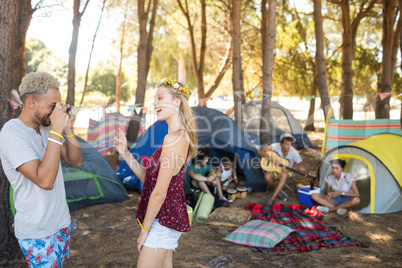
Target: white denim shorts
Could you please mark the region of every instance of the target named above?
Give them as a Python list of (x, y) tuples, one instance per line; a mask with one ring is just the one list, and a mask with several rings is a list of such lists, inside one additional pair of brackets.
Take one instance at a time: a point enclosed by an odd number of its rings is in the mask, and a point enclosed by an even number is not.
[(169, 228), (161, 225), (158, 220), (159, 219), (155, 219), (152, 224), (145, 242), (143, 245), (149, 248), (153, 248), (156, 250), (157, 248), (161, 248), (169, 250), (174, 250), (177, 248), (178, 244), (178, 240), (180, 237), (182, 233), (178, 231)]

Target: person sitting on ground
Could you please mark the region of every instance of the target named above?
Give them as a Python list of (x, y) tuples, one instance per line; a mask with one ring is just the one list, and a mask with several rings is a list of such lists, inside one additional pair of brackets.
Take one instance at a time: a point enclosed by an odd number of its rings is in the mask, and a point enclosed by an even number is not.
[(218, 196), (219, 200), (223, 199), (227, 202), (223, 196), (221, 185), (217, 174), (217, 170), (212, 168), (208, 163), (209, 158), (211, 153), (209, 148), (201, 148), (196, 156), (192, 159), (192, 163), (189, 168), (188, 172), (191, 179), (191, 183), (193, 188), (200, 189), (206, 193), (214, 195), (214, 190), (215, 186)]
[(229, 189), (234, 189), (243, 185), (241, 184), (243, 183), (239, 183), (236, 170), (234, 167), (234, 163), (230, 154), (229, 153), (221, 159), (220, 164), (217, 168), (217, 174), (221, 181), (222, 185), (222, 189), (223, 191), (227, 191)]
[[(291, 144), (296, 140), (291, 134), (287, 133), (283, 133), (280, 137), (280, 143), (274, 143), (268, 146), (261, 148), (257, 153), (263, 157), (269, 158), (268, 151), (273, 151), (277, 153), (281, 158), (286, 158), (289, 162), (289, 167), (295, 169), (300, 167), (303, 165), (301, 157), (297, 151)], [(281, 173), (274, 171), (266, 172), (264, 177), (271, 190), (273, 190), (273, 194), (269, 198), (267, 202), (268, 205), (273, 205), (274, 201), (277, 196), (283, 201), (287, 200), (286, 196), (280, 192), (283, 188), (288, 177), (292, 176), (292, 173), (283, 168)], [(276, 187), (273, 181), (279, 179), (277, 186)]]
[(318, 206), (317, 210), (325, 214), (335, 210), (339, 215), (343, 215), (347, 213), (347, 209), (352, 209), (357, 206), (360, 202), (359, 196), (359, 192), (357, 187), (355, 181), (350, 174), (343, 171), (347, 163), (343, 160), (340, 159), (330, 160), (332, 170), (331, 174), (328, 175), (324, 178), (327, 184), (326, 195), (322, 194), (312, 194), (311, 197), (315, 202), (324, 206)]

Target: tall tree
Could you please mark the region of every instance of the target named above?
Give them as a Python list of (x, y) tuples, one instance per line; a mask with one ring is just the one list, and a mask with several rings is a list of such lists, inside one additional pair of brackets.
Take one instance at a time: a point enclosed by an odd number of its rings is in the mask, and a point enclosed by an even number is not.
[[(22, 1), (16, 0), (10, 0), (6, 1), (0, 1), (0, 85), (0, 130), (10, 118), (10, 106), (5, 96), (7, 96), (7, 90), (11, 88), (12, 84), (14, 63), (13, 62), (13, 53), (15, 53), (16, 33), (19, 29), (19, 17)], [(9, 183), (0, 164), (0, 250), (0, 262), (2, 265), (13, 264), (14, 260), (15, 259), (22, 255), (19, 250), (18, 244), (13, 234), (10, 217), (9, 194)]]
[(97, 34), (100, 25), (104, 10), (106, 2), (106, 0), (103, 0), (102, 9), (101, 7), (101, 12), (95, 32), (93, 37), (91, 49), (88, 61), (87, 69), (86, 71), (84, 83), (84, 87), (80, 103), (80, 107), (83, 104), (84, 98), (87, 91), (88, 84), (88, 80), (90, 67), (92, 56), (93, 51)]
[[(232, 42), (227, 48), (226, 53), (223, 58), (221, 66), (214, 80), (209, 89), (205, 93), (204, 73), (205, 63), (205, 59), (207, 48), (206, 42), (207, 38), (207, 22), (206, 9), (207, 5), (205, 0), (199, 0), (201, 8), (200, 12), (201, 14), (201, 37), (199, 53), (199, 57), (198, 58), (195, 30), (195, 26), (196, 22), (191, 20), (192, 16), (190, 10), (190, 2), (187, 0), (177, 0), (179, 7), (186, 19), (187, 24), (187, 28), (190, 37), (191, 55), (193, 71), (194, 76), (196, 81), (197, 87), (198, 98), (202, 99), (210, 97), (218, 87), (224, 76), (226, 72), (230, 67), (231, 62), (230, 57), (230, 52), (232, 48)], [(230, 6), (226, 8), (230, 10)], [(203, 102), (199, 102), (200, 105)], [(222, 1), (223, 3), (226, 1)]]
[(126, 4), (124, 14), (124, 18), (122, 24), (122, 28), (120, 40), (120, 45), (119, 50), (120, 56), (117, 70), (116, 79), (116, 102), (117, 112), (120, 112), (120, 108), (121, 90), (122, 85), (121, 80), (122, 70), (122, 66), (124, 55), (124, 43), (126, 35), (126, 29), (128, 17), (129, 0), (126, 0)]
[[(267, 22), (262, 21), (262, 23), (268, 23), (266, 28), (265, 40), (265, 44), (262, 44), (263, 46), (263, 97), (260, 124), (260, 144), (264, 146), (271, 144), (270, 123), (271, 104), (272, 86), (273, 67), (274, 61), (274, 54), (275, 40), (276, 30), (275, 32), (276, 25), (275, 21), (276, 17), (277, 0), (269, 0), (268, 3), (269, 5), (267, 15)], [(266, 12), (266, 6), (262, 6), (262, 12)], [(265, 27), (261, 27), (262, 29)]]
[(316, 61), (317, 85), (321, 100), (321, 107), (323, 110), (325, 118), (329, 117), (328, 116), (328, 112), (331, 107), (328, 91), (327, 83), (326, 78), (326, 67), (324, 53), (324, 41), (323, 22), (321, 10), (321, 0), (313, 0), (314, 10), (314, 17), (316, 40)]
[[(402, 26), (399, 30), (400, 44), (400, 52), (402, 56)], [(401, 128), (402, 130), (402, 92), (399, 96), (399, 97), (401, 101), (401, 105), (400, 118), (400, 122)], [(399, 6), (399, 11), (401, 15), (402, 13), (402, 0), (398, 0)], [(401, 61), (400, 66), (402, 70), (402, 58)]]
[(11, 88), (13, 89), (17, 89), (22, 79), (26, 72), (26, 66), (27, 60), (25, 47), (27, 31), (31, 21), (33, 15), (35, 11), (39, 9), (44, 0), (39, 0), (35, 5), (35, 7), (32, 7), (31, 0), (21, 0), (19, 5), (18, 16), (17, 31), (15, 31), (15, 43), (13, 55), (12, 81)]
[(234, 99), (234, 103), (235, 121), (240, 128), (242, 127), (242, 98), (243, 94), (235, 94), (238, 92), (243, 92), (244, 90), (243, 73), (241, 57), (241, 33), (240, 29), (241, 13), (241, 8), (242, 0), (233, 0), (232, 5), (232, 22), (233, 32), (232, 36), (233, 48), (233, 68), (232, 79)]
[(377, 89), (378, 93), (379, 93), (376, 99), (375, 111), (375, 115), (376, 119), (385, 118), (389, 118), (390, 114), (390, 95), (382, 99), (381, 97), (381, 93), (391, 93), (392, 80), (393, 76), (392, 58), (394, 43), (394, 34), (395, 20), (397, 9), (397, 0), (382, 0), (383, 8), (383, 25), (382, 48), (382, 60), (379, 75)]
[[(139, 41), (137, 57), (138, 57), (137, 80), (136, 96), (135, 101), (135, 106), (144, 104), (145, 100), (145, 95), (146, 85), (150, 64), (153, 48), (153, 35), (156, 17), (156, 13), (158, 6), (158, 0), (149, 0), (147, 8), (145, 8), (146, 0), (138, 0), (139, 35)], [(129, 143), (133, 143), (136, 140), (140, 126), (142, 111), (137, 114), (134, 111), (134, 115), (130, 120), (127, 132), (127, 139)], [(152, 10), (151, 17), (149, 18), (151, 9)]]
[(66, 104), (74, 105), (75, 99), (75, 65), (77, 49), (79, 30), (81, 19), (84, 14), (87, 7), (90, 1), (91, 0), (86, 0), (86, 1), (82, 10), (80, 12), (81, 0), (74, 0), (73, 13), (73, 25), (72, 38), (69, 50), (68, 76), (68, 88)]
[(352, 66), (353, 61), (355, 56), (356, 40), (357, 33), (361, 20), (367, 16), (374, 6), (377, 0), (361, 0), (351, 20), (350, 4), (351, 5), (349, 0), (328, 0), (340, 6), (341, 12), (342, 36), (342, 91), (340, 99), (340, 117), (344, 119), (353, 119), (353, 82), (354, 72)]

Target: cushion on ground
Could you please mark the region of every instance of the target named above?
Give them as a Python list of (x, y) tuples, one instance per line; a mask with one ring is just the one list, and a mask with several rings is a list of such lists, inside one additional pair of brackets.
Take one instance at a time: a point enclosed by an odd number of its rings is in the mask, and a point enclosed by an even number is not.
[(239, 208), (224, 207), (220, 207), (216, 209), (209, 215), (209, 216), (206, 222), (208, 224), (222, 226), (235, 227), (239, 227), (243, 225), (249, 221), (252, 215), (252, 213), (243, 209)]
[(273, 248), (278, 243), (285, 239), (294, 230), (286, 226), (278, 224), (268, 222), (260, 220), (254, 220), (249, 222), (237, 229), (225, 238), (224, 239), (231, 242), (243, 245), (265, 248)]

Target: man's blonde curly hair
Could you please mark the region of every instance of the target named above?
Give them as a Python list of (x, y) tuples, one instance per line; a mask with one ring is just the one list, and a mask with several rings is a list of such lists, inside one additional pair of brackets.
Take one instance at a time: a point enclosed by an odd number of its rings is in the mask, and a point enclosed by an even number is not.
[(23, 77), (22, 81), (19, 87), (19, 92), (21, 97), (25, 97), (23, 96), (27, 94), (32, 94), (36, 96), (40, 94), (45, 94), (48, 89), (50, 88), (59, 89), (59, 82), (55, 77), (48, 73), (44, 72), (31, 72)]

